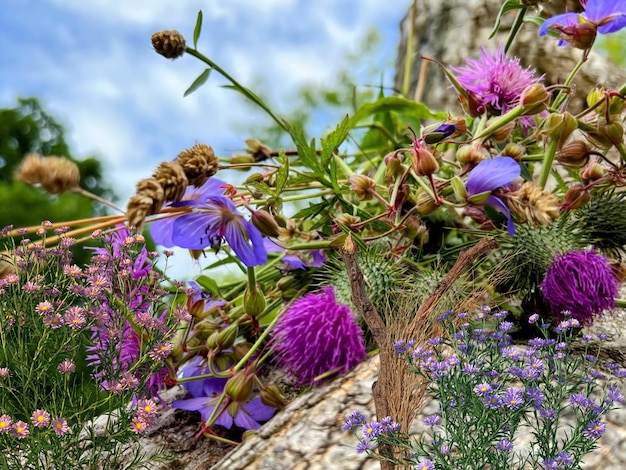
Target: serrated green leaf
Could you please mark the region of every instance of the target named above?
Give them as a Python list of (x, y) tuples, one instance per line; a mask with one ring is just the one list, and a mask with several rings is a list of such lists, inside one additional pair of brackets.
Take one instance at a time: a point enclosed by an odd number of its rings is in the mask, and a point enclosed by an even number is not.
[(207, 68), (196, 78), (189, 88), (185, 91), (184, 96), (185, 97), (196, 91), (199, 88), (207, 81), (210, 75), (212, 68)]
[[(398, 96), (388, 96), (371, 103), (367, 103), (360, 106), (355, 113), (349, 120), (349, 124), (348, 128), (351, 129), (363, 120), (376, 114), (391, 111), (408, 114), (418, 119), (435, 119), (440, 118), (441, 113), (434, 113), (424, 104)], [(442, 115), (445, 117), (445, 113)]]
[(194, 280), (202, 287), (202, 288), (213, 293), (216, 297), (220, 296), (219, 288), (217, 282), (213, 279), (205, 275), (201, 275)]
[(302, 163), (317, 174), (321, 173), (320, 167), (315, 149), (315, 142), (313, 139), (311, 147), (307, 142), (302, 127), (298, 125), (288, 125), (288, 131), (298, 152), (298, 155)]
[(327, 168), (328, 164), (337, 148), (344, 142), (348, 134), (349, 128), (349, 118), (347, 115), (337, 126), (334, 131), (333, 131), (321, 140), (321, 156), (322, 168)]
[(293, 216), (294, 219), (300, 219), (311, 218), (316, 216), (328, 208), (328, 203), (324, 202), (315, 204), (310, 203), (309, 207), (303, 209), (299, 211), (295, 214)]
[(279, 154), (278, 161), (281, 166), (280, 167), (277, 174), (275, 188), (275, 194), (277, 195), (281, 194), (288, 180), (289, 174), (289, 160), (284, 151), (282, 149)]
[(193, 37), (194, 49), (197, 49), (197, 43), (199, 39), (201, 32), (203, 19), (203, 15), (202, 10), (199, 10), (194, 30)]
[(502, 16), (509, 11), (517, 9), (524, 8), (524, 5), (517, 0), (507, 0), (502, 6), (496, 18), (494, 26), (490, 34), (489, 39), (493, 38), (498, 31), (500, 27)]

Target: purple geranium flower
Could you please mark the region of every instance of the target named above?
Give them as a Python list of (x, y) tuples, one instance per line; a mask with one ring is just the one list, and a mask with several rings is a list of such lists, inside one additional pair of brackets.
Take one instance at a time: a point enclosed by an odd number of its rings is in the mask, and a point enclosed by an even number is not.
[(298, 384), (314, 384), (319, 375), (335, 370), (341, 373), (347, 372), (367, 357), (362, 332), (348, 306), (337, 303), (332, 287), (324, 287), (320, 292), (307, 294), (295, 301), (275, 324), (275, 334), (272, 343), (279, 367), (292, 376)]
[(539, 30), (539, 35), (544, 36), (551, 28), (557, 31), (562, 35), (558, 45), (564, 45), (569, 42), (578, 47), (587, 48), (593, 44), (597, 31), (601, 34), (607, 34), (615, 32), (626, 27), (626, 0), (592, 0), (580, 1), (586, 11), (579, 14), (574, 12), (557, 15), (545, 21)]
[(566, 254), (557, 256), (548, 270), (541, 285), (542, 292), (552, 311), (558, 315), (567, 310), (572, 316), (583, 324), (592, 324), (594, 314), (600, 314), (604, 310), (613, 308), (615, 304), (615, 299), (618, 294), (618, 285), (607, 258), (597, 254), (592, 250), (584, 251), (574, 250)]
[[(513, 159), (509, 157), (496, 157), (490, 160), (483, 160), (470, 172), (465, 185), (469, 197), (479, 194), (494, 191), (500, 187), (507, 186), (516, 178), (520, 176), (521, 172), (520, 165)], [(501, 199), (493, 195), (490, 195), (486, 198), (485, 203), (491, 205), (506, 216), (508, 220), (507, 225), (507, 231), (512, 236), (515, 232), (515, 227), (512, 220), (509, 209)]]
[(262, 234), (252, 223), (239, 214), (235, 205), (229, 197), (218, 194), (221, 181), (210, 179), (202, 187), (196, 190), (192, 189), (190, 196), (186, 193), (185, 197), (192, 197), (171, 205), (175, 207), (190, 206), (193, 211), (173, 217), (171, 221), (165, 220), (154, 222), (151, 228), (151, 233), (155, 242), (167, 247), (176, 246), (189, 249), (198, 250), (220, 243), (225, 240), (243, 263), (248, 267), (264, 264), (267, 260), (267, 252), (264, 246)]
[(479, 59), (465, 59), (466, 65), (459, 67), (452, 67), (458, 82), (478, 100), (478, 112), (491, 111), (498, 115), (505, 113), (517, 105), (522, 92), (530, 85), (541, 80), (541, 77), (535, 77), (535, 70), (531, 68), (523, 69), (518, 58), (508, 58), (502, 46), (493, 54), (483, 48)]

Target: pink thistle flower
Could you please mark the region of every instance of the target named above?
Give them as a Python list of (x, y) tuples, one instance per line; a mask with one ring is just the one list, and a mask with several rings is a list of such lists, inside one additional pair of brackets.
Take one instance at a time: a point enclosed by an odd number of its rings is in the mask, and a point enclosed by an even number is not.
[(23, 439), (29, 435), (29, 431), (27, 423), (26, 423), (22, 421), (19, 421), (14, 424), (13, 423), (12, 430), (13, 434), (19, 439)]
[(275, 325), (275, 335), (272, 342), (279, 367), (292, 376), (298, 384), (315, 384), (319, 375), (335, 370), (339, 373), (346, 373), (367, 357), (362, 331), (356, 322), (354, 315), (348, 306), (337, 303), (332, 288), (327, 286), (317, 293), (306, 294), (292, 304)]
[(618, 292), (618, 284), (607, 259), (603, 256), (596, 254), (594, 250), (585, 251), (573, 250), (566, 254), (557, 256), (548, 270), (541, 285), (544, 297), (553, 312), (559, 316), (565, 311), (569, 311), (574, 318), (584, 325), (592, 324), (594, 315), (599, 315), (605, 310), (614, 308)]
[(479, 112), (489, 111), (497, 115), (503, 114), (519, 104), (519, 99), (523, 91), (530, 85), (540, 81), (542, 77), (535, 77), (535, 70), (531, 68), (523, 69), (518, 58), (508, 58), (502, 45), (493, 53), (488, 52), (486, 48), (482, 49), (480, 59), (465, 59), (466, 65), (452, 68), (459, 83), (479, 101)]
[(163, 360), (169, 356), (173, 348), (172, 344), (168, 342), (161, 342), (154, 346), (152, 350), (148, 353), (150, 357), (155, 360)]
[(50, 423), (50, 415), (47, 411), (41, 409), (34, 411), (31, 417), (31, 421), (35, 427), (47, 427)]
[(62, 374), (69, 374), (75, 371), (75, 365), (73, 361), (68, 359), (66, 359), (61, 362), (57, 368), (58, 371)]
[(72, 329), (77, 330), (81, 328), (85, 325), (86, 321), (83, 307), (74, 306), (69, 308), (65, 314), (64, 319), (65, 324)]
[(52, 427), (55, 433), (60, 436), (66, 434), (69, 430), (69, 428), (66, 420), (60, 417), (59, 417), (52, 419)]
[(3, 414), (0, 418), (0, 434), (4, 434), (8, 433), (11, 429), (11, 427), (12, 421), (10, 416), (6, 414)]
[(50, 313), (54, 311), (54, 307), (51, 302), (47, 301), (43, 301), (38, 303), (35, 309), (38, 313), (44, 315)]

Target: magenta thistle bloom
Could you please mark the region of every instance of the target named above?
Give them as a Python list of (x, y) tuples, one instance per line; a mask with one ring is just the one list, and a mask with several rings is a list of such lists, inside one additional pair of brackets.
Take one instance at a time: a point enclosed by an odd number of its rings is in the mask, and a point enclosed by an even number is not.
[(557, 256), (548, 270), (541, 285), (544, 297), (555, 314), (560, 315), (564, 311), (570, 311), (573, 318), (584, 324), (592, 324), (593, 316), (615, 306), (615, 299), (618, 294), (618, 284), (609, 265), (608, 259), (603, 256), (596, 254), (594, 250), (584, 251), (574, 250), (566, 254)]
[(152, 223), (151, 232), (155, 243), (168, 247), (176, 246), (189, 249), (200, 250), (226, 241), (242, 262), (247, 266), (255, 266), (263, 264), (267, 261), (267, 252), (264, 246), (262, 233), (249, 221), (239, 214), (235, 205), (229, 197), (223, 196), (223, 191), (219, 188), (224, 184), (221, 180), (210, 179), (202, 187), (195, 190), (189, 190), (181, 201), (171, 205), (175, 207), (188, 206), (192, 208), (192, 212)]
[(66, 420), (60, 417), (58, 417), (52, 420), (52, 427), (54, 431), (57, 435), (62, 435), (66, 434), (69, 430), (69, 428)]
[(601, 34), (607, 34), (615, 32), (626, 27), (626, 0), (589, 0), (581, 3), (586, 10), (579, 14), (574, 12), (557, 15), (545, 21), (539, 30), (539, 35), (543, 36), (551, 29), (560, 33), (561, 37), (558, 45), (564, 45), (570, 42), (574, 45), (579, 45), (583, 48), (591, 47), (595, 38), (596, 31)]
[(12, 430), (13, 434), (19, 439), (23, 439), (29, 435), (29, 431), (27, 423), (26, 423), (22, 421), (19, 421), (14, 424), (13, 423)]
[(47, 411), (39, 409), (34, 412), (31, 417), (31, 421), (35, 427), (47, 427), (50, 422), (50, 415)]
[(275, 335), (272, 342), (279, 367), (292, 376), (298, 384), (315, 384), (317, 376), (336, 369), (339, 373), (346, 373), (367, 357), (362, 332), (348, 306), (337, 303), (332, 287), (324, 287), (320, 292), (307, 294), (295, 301), (277, 322), (274, 329)]
[[(521, 172), (520, 166), (513, 158), (500, 156), (489, 160), (483, 160), (472, 170), (468, 176), (465, 186), (469, 197), (483, 193), (492, 192), (501, 187), (506, 187), (516, 178), (520, 176)], [(507, 231), (512, 236), (515, 232), (515, 227), (508, 207), (501, 199), (492, 194), (486, 198), (485, 203), (491, 205), (507, 217)]]
[(12, 421), (10, 416), (6, 414), (4, 414), (0, 416), (0, 434), (4, 434), (10, 432), (11, 428)]
[(525, 69), (521, 66), (518, 58), (508, 58), (501, 45), (494, 54), (483, 48), (479, 59), (465, 59), (466, 65), (452, 68), (459, 83), (478, 100), (479, 104), (478, 112), (490, 111), (497, 115), (503, 114), (516, 106), (522, 93), (528, 86), (541, 80), (541, 77), (535, 77), (535, 70), (531, 68)]

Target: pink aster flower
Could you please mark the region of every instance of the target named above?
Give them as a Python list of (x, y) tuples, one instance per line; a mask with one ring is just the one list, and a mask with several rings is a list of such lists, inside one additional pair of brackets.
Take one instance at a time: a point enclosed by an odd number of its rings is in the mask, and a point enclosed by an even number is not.
[(11, 428), (12, 421), (10, 416), (6, 414), (4, 414), (0, 416), (0, 434), (4, 434), (10, 432)]
[(21, 439), (26, 438), (29, 434), (28, 424), (22, 421), (19, 421), (12, 425), (12, 431), (14, 435), (15, 436), (19, 439)]
[(584, 251), (574, 250), (566, 254), (557, 256), (548, 270), (541, 285), (544, 297), (553, 312), (559, 316), (564, 311), (569, 311), (573, 317), (583, 324), (592, 324), (594, 315), (600, 315), (604, 310), (611, 309), (615, 306), (615, 299), (618, 294), (618, 284), (609, 265), (608, 259), (603, 256), (596, 254), (594, 250)]
[(274, 329), (275, 335), (272, 341), (278, 366), (294, 378), (298, 384), (313, 384), (317, 382), (316, 378), (322, 374), (335, 370), (341, 373), (346, 373), (367, 357), (363, 339), (363, 334), (349, 306), (337, 303), (332, 287), (324, 287), (320, 292), (307, 294), (294, 302), (278, 321)]
[(50, 415), (46, 410), (39, 409), (32, 413), (31, 420), (32, 424), (36, 427), (47, 427), (50, 422)]
[(77, 330), (81, 328), (85, 325), (86, 321), (85, 315), (83, 307), (74, 306), (69, 308), (65, 314), (64, 319), (64, 323), (72, 329)]
[(57, 370), (62, 374), (69, 374), (75, 371), (75, 365), (73, 361), (68, 359), (65, 359), (58, 365)]
[(54, 311), (54, 308), (52, 304), (48, 301), (43, 301), (38, 303), (35, 309), (38, 313), (43, 315), (46, 314), (50, 313)]
[(149, 353), (149, 356), (155, 360), (163, 360), (169, 356), (173, 348), (172, 344), (168, 342), (160, 342), (153, 347)]
[(52, 419), (52, 427), (56, 434), (60, 436), (66, 434), (69, 430), (69, 428), (66, 420), (60, 417), (59, 417)]
[(531, 68), (523, 69), (518, 58), (508, 58), (502, 46), (494, 53), (490, 53), (483, 47), (480, 59), (465, 59), (466, 65), (452, 68), (459, 83), (478, 100), (479, 106), (477, 111), (481, 113), (486, 111), (496, 115), (504, 114), (518, 104), (522, 92), (530, 85), (540, 81), (542, 77), (535, 77), (535, 70)]
[(144, 419), (136, 416), (132, 419), (131, 426), (132, 431), (137, 434), (141, 434), (145, 432), (148, 427), (148, 425)]
[(0, 369), (0, 378), (6, 378), (10, 375), (10, 371), (8, 367), (3, 367), (1, 368)]

